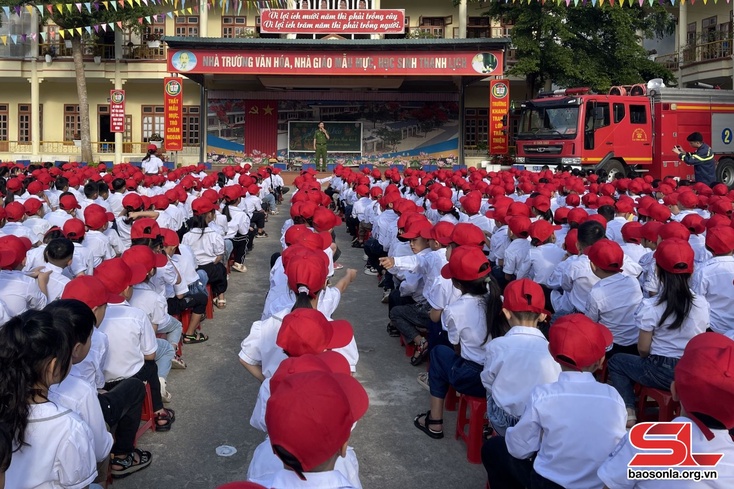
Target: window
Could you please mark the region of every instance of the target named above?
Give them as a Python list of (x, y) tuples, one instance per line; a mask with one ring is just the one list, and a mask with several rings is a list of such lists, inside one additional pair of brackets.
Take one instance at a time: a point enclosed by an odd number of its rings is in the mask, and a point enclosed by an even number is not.
[(588, 131), (605, 127), (610, 125), (610, 110), (609, 103), (603, 102), (587, 102), (586, 129)]
[[(147, 143), (151, 135), (155, 132), (163, 137), (165, 129), (165, 111), (164, 106), (142, 106), (142, 140)], [(201, 119), (199, 106), (183, 106), (183, 145), (198, 145), (200, 141), (200, 123)]]
[(9, 117), (9, 104), (0, 104), (0, 150), (4, 151), (8, 151), (8, 139)]
[(79, 105), (64, 105), (64, 141), (71, 141), (78, 138), (77, 137), (80, 133), (80, 117)]
[(222, 16), (222, 25), (221, 30), (222, 34), (221, 38), (231, 38), (244, 37), (246, 30), (247, 19), (246, 16)]
[(199, 16), (180, 16), (175, 18), (175, 32), (176, 36), (185, 37), (199, 37)]
[(622, 121), (624, 119), (625, 115), (625, 108), (624, 104), (620, 103), (613, 104), (614, 119), (614, 123), (618, 123)]
[(142, 106), (142, 131), (141, 133), (143, 142), (148, 142), (150, 137), (154, 132), (162, 136), (164, 134), (165, 130), (164, 106)]
[(629, 109), (630, 111), (630, 124), (646, 124), (647, 122), (646, 112), (647, 112), (645, 105), (630, 105)]
[(488, 140), (489, 122), (489, 116), (488, 109), (465, 109), (464, 126), (464, 145), (467, 147), (476, 147), (482, 144), (486, 146)]
[(690, 46), (692, 46), (696, 44), (696, 23), (695, 22), (687, 24), (686, 39), (686, 44)]
[(717, 27), (717, 16), (713, 16), (708, 18), (702, 19), (701, 23), (702, 27), (702, 34), (704, 38), (704, 42), (712, 41), (715, 36), (716, 31)]
[[(18, 142), (32, 142), (32, 123), (31, 104), (18, 104)], [(42, 124), (43, 120), (43, 107), (41, 104), (39, 108), (40, 126), (40, 133), (38, 139), (42, 141), (43, 128)]]
[(153, 34), (160, 38), (165, 35), (165, 18), (166, 18), (165, 14), (159, 14), (152, 16), (152, 21), (146, 29), (146, 34), (149, 35)]
[(445, 38), (445, 26), (453, 22), (447, 22), (447, 18), (443, 17), (421, 17), (419, 21), (418, 31), (422, 31), (428, 35), (438, 38)]
[(491, 38), (490, 27), (490, 18), (487, 16), (482, 16), (480, 17), (469, 17), (468, 19), (466, 37), (469, 38)]
[(183, 106), (183, 144), (195, 146), (199, 144), (200, 140), (200, 106)]

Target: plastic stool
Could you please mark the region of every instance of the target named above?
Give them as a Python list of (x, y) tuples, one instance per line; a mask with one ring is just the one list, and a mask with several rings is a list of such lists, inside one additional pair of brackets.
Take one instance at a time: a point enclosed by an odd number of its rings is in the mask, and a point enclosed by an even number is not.
[(405, 343), (407, 342), (405, 340), (401, 333), (400, 337), (399, 335), (400, 341), (400, 345), (404, 347), (405, 349), (405, 355), (408, 357), (412, 357), (415, 351), (415, 344), (412, 342)]
[[(455, 436), (456, 439), (461, 439), (467, 444), (467, 459), (470, 463), (477, 464), (481, 463), (481, 449), (483, 441), (483, 427), (484, 427), (487, 402), (486, 399), (461, 394), (459, 399), (457, 420)], [(468, 431), (465, 430), (468, 424)], [(469, 412), (467, 416), (467, 407)]]
[(135, 437), (135, 445), (137, 445), (138, 438), (144, 434), (149, 429), (155, 432), (155, 415), (153, 409), (150, 385), (146, 382), (145, 385), (145, 390), (146, 390), (142, 408), (141, 419), (144, 423), (139, 428)]
[[(637, 411), (637, 415), (638, 421), (652, 421), (655, 419), (649, 419), (645, 412), (656, 405), (659, 407), (657, 421), (663, 422), (672, 421), (680, 412), (680, 403), (673, 400), (670, 392), (650, 387), (641, 386), (639, 396)], [(649, 397), (653, 401), (648, 401)]]
[(211, 286), (207, 284), (206, 288), (207, 290), (208, 296), (208, 300), (206, 308), (206, 318), (209, 319), (213, 319), (214, 315), (213, 310), (213, 302), (215, 298), (212, 291)]
[(444, 405), (444, 410), (451, 412), (456, 411), (459, 402), (460, 394), (459, 395), (451, 385), (449, 388), (445, 398)]

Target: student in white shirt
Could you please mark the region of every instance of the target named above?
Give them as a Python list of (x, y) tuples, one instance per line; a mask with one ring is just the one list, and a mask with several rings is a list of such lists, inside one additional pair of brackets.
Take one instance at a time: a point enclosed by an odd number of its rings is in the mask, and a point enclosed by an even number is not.
[(5, 224), (2, 228), (2, 232), (7, 235), (12, 235), (26, 238), (31, 241), (32, 244), (36, 244), (39, 241), (36, 234), (23, 224), (26, 216), (24, 206), (17, 202), (10, 202), (5, 207), (6, 218), (7, 220)]
[(547, 288), (548, 280), (556, 266), (564, 260), (566, 256), (566, 251), (556, 244), (556, 240), (555, 229), (561, 226), (555, 226), (543, 219), (539, 219), (531, 224), (529, 231), (530, 242), (531, 246), (526, 256), (520, 258), (520, 263), (516, 274), (518, 279), (523, 278), (528, 278)]
[(59, 202), (59, 208), (44, 216), (51, 226), (57, 226), (62, 229), (66, 221), (75, 217), (77, 211), (80, 207), (76, 198), (74, 195), (68, 192), (60, 193)]
[(42, 309), (48, 303), (48, 283), (50, 272), (42, 270), (41, 266), (28, 272), (23, 272), (26, 254), (29, 248), (30, 244), (15, 236), (1, 236), (0, 242), (0, 296), (7, 307), (7, 311), (10, 316), (16, 316), (29, 309)]
[(254, 229), (250, 225), (250, 216), (242, 209), (237, 205), (241, 202), (242, 190), (239, 185), (227, 186), (221, 191), (224, 201), (222, 208), (222, 214), (226, 218), (227, 224), (225, 234), (225, 241), (229, 240), (232, 244), (234, 262), (231, 268), (243, 273), (247, 271), (245, 264), (245, 259), (247, 251), (247, 247), (251, 234)]
[(441, 273), (444, 278), (451, 279), (454, 286), (461, 291), (462, 296), (444, 309), (441, 316), (442, 323), (448, 333), (448, 338), (452, 345), (461, 347), (458, 354), (453, 348), (445, 345), (437, 345), (431, 349), (428, 379), (430, 394), (430, 411), (418, 414), (414, 419), (414, 426), (433, 439), (443, 438), (443, 418), (444, 400), (451, 385), (457, 392), (476, 397), (485, 397), (485, 391), (480, 376), (485, 360), (485, 350), (487, 343), (495, 334), (491, 329), (497, 327), (500, 308), (500, 289), (491, 277), (491, 267), (480, 247), (461, 246), (452, 250), (448, 262), (442, 269)]
[(642, 257), (649, 252), (649, 251), (640, 244), (642, 237), (640, 233), (642, 225), (639, 221), (628, 221), (620, 230), (623, 242), (621, 245), (623, 252), (627, 256), (633, 261), (640, 264)]
[(92, 256), (93, 267), (97, 267), (105, 260), (115, 257), (116, 254), (111, 244), (110, 237), (104, 234), (108, 227), (110, 222), (114, 220), (114, 216), (103, 207), (97, 204), (91, 204), (84, 209), (85, 222), (87, 229), (84, 240), (84, 247), (88, 249)]
[(149, 144), (147, 148), (147, 152), (145, 157), (141, 160), (141, 164), (143, 172), (147, 175), (158, 175), (160, 171), (163, 166), (163, 161), (156, 155), (158, 148), (155, 144)]
[(47, 244), (44, 254), (46, 262), (44, 266), (44, 271), (50, 271), (49, 280), (47, 287), (49, 303), (59, 298), (62, 294), (64, 289), (71, 279), (64, 274), (64, 270), (71, 264), (73, 257), (74, 249), (74, 245), (69, 239), (63, 238), (56, 238)]
[(66, 238), (70, 240), (74, 243), (74, 258), (66, 271), (70, 279), (80, 275), (92, 275), (94, 268), (94, 263), (92, 253), (89, 248), (84, 247), (83, 243), (85, 238), (86, 230), (84, 222), (79, 219), (71, 218), (65, 223), (62, 230)]
[(612, 334), (602, 325), (591, 321), (580, 313), (562, 317), (551, 327), (549, 347), (554, 359), (560, 364), (562, 370), (557, 381), (535, 387), (531, 394), (526, 410), (517, 425), (508, 428), (504, 438), (497, 436), (490, 438), (483, 447), (482, 459), (488, 474), (489, 485), (494, 488), (525, 487), (580, 489), (602, 489), (604, 485), (597, 475), (597, 470), (617, 443), (625, 434), (626, 413), (623, 401), (613, 388), (594, 379), (593, 373), (603, 365), (606, 348), (611, 346)]
[(46, 232), (50, 229), (51, 225), (47, 220), (43, 219), (44, 213), (44, 205), (42, 201), (36, 198), (29, 198), (23, 204), (27, 218), (23, 221), (23, 225), (29, 229), (34, 236), (31, 240), (33, 243), (37, 243), (41, 242)]
[(527, 260), (530, 248), (529, 233), (531, 222), (529, 218), (524, 216), (516, 216), (507, 219), (508, 223), (508, 236), (510, 240), (510, 244), (506, 247), (502, 268), (506, 282), (510, 282), (515, 279), (523, 261)]
[(60, 328), (50, 313), (42, 311), (29, 311), (10, 320), (0, 330), (0, 417), (12, 434), (14, 447), (19, 447), (13, 454), (12, 461), (5, 475), (7, 487), (15, 489), (78, 487), (88, 487), (97, 477), (94, 437), (89, 427), (76, 413), (49, 400), (49, 387), (62, 381), (68, 374), (72, 358), (72, 344), (68, 333)]
[(691, 288), (695, 293), (704, 297), (710, 305), (710, 327), (712, 331), (725, 334), (729, 331), (734, 331), (734, 313), (731, 307), (731, 296), (729, 288), (734, 282), (734, 229), (728, 226), (718, 226), (708, 230), (706, 236), (706, 246), (713, 256), (702, 265), (695, 270), (691, 282)]
[(655, 297), (644, 299), (636, 316), (636, 322), (639, 328), (638, 348), (640, 355), (618, 354), (610, 359), (608, 367), (610, 384), (616, 388), (624, 400), (628, 413), (628, 428), (636, 423), (634, 384), (668, 390), (673, 379), (674, 368), (681, 356), (686, 345), (691, 338), (705, 331), (709, 324), (709, 307), (704, 297), (690, 291), (689, 283), (693, 268), (694, 252), (686, 240), (668, 239), (659, 243), (654, 255), (661, 286), (659, 294)]

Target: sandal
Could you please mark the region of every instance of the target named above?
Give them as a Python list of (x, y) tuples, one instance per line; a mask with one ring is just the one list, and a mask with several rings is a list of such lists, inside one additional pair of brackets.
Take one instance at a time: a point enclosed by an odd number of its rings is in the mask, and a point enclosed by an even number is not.
[[(110, 462), (110, 470), (113, 479), (120, 479), (126, 477), (136, 472), (146, 468), (152, 463), (152, 453), (135, 448), (125, 458), (113, 457)], [(122, 469), (113, 469), (111, 465), (116, 465), (122, 467)], [(135, 461), (135, 454), (139, 455), (137, 463)]]
[[(159, 413), (155, 415), (155, 421), (154, 428), (155, 426), (155, 431), (160, 432), (169, 431), (171, 428), (171, 426), (175, 420), (175, 413), (172, 409), (164, 408), (165, 413)], [(162, 425), (158, 424), (158, 421), (165, 421), (165, 424)]]
[(399, 337), (401, 333), (399, 331), (396, 327), (391, 324), (393, 323), (388, 323), (387, 326), (386, 330), (390, 337)]
[(416, 345), (414, 353), (410, 360), (411, 365), (418, 366), (424, 362), (428, 355), (428, 343), (426, 339), (422, 339), (420, 344)]
[(205, 342), (210, 338), (199, 331), (197, 331), (192, 335), (183, 335), (183, 344), (193, 344)]
[[(425, 433), (430, 437), (434, 439), (442, 439), (444, 436), (443, 430), (441, 431), (434, 431), (428, 426), (432, 425), (443, 424), (443, 419), (434, 420), (430, 418), (430, 410), (422, 414), (417, 415), (414, 419), (414, 423), (415, 427)], [(425, 418), (424, 423), (426, 424), (421, 425), (419, 421), (421, 418)]]
[(430, 391), (429, 379), (429, 375), (428, 372), (422, 372), (417, 378), (417, 382), (425, 389), (429, 391)]
[(214, 305), (219, 309), (225, 309), (226, 307), (226, 299), (215, 299), (214, 301)]

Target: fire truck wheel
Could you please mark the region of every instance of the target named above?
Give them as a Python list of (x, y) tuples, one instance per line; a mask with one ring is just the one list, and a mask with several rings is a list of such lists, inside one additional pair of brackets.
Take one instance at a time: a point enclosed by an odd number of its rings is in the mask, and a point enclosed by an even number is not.
[(727, 158), (719, 160), (717, 167), (717, 181), (727, 185), (727, 187), (732, 188), (734, 187), (734, 159)]
[(625, 165), (620, 161), (615, 159), (611, 159), (601, 164), (597, 168), (597, 174), (605, 175), (606, 181), (610, 182), (616, 179), (620, 173), (622, 177), (626, 176), (627, 171)]

